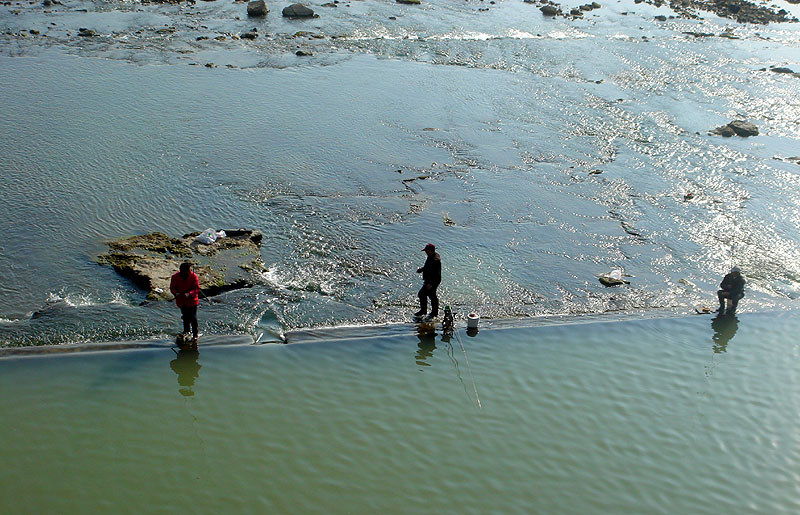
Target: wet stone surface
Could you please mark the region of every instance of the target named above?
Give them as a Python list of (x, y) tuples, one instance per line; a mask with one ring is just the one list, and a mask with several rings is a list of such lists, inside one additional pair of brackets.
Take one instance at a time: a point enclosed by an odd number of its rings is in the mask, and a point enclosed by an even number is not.
[(198, 277), (203, 295), (209, 297), (226, 291), (253, 286), (252, 275), (264, 269), (260, 252), (261, 232), (251, 230), (225, 230), (227, 236), (207, 245), (196, 241), (199, 232), (189, 233), (180, 238), (173, 238), (158, 232), (106, 241), (110, 251), (98, 257), (98, 263), (112, 267), (120, 274), (131, 279), (136, 285), (148, 291), (147, 301), (173, 300), (169, 290), (170, 277), (176, 272), (183, 261), (191, 262)]

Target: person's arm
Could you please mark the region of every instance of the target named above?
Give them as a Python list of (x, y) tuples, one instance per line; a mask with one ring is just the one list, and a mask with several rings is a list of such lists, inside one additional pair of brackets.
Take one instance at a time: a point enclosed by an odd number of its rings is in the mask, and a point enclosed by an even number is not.
[(170, 280), (170, 285), (169, 289), (173, 296), (177, 297), (181, 295), (177, 290), (176, 283), (174, 275)]
[(192, 279), (191, 288), (186, 294), (187, 296), (198, 295), (199, 295), (200, 292), (199, 281), (198, 275), (194, 274), (191, 279)]

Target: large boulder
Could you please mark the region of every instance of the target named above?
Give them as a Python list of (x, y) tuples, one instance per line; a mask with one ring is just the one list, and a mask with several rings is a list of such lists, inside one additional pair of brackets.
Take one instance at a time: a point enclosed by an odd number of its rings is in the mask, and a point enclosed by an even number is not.
[(253, 0), (247, 4), (247, 15), (251, 17), (259, 17), (266, 16), (269, 11), (267, 6), (264, 0)]
[(740, 120), (736, 120), (729, 123), (728, 126), (732, 128), (735, 133), (740, 136), (743, 137), (755, 136), (759, 134), (758, 128), (754, 124), (744, 121)]
[(743, 137), (755, 136), (759, 134), (758, 128), (752, 123), (740, 120), (735, 120), (710, 132), (715, 135), (720, 135), (724, 137), (729, 137), (736, 135)]
[(285, 17), (314, 17), (315, 15), (313, 10), (300, 3), (296, 3), (286, 7), (282, 11), (282, 15)]
[(540, 10), (544, 16), (556, 16), (560, 14), (561, 14), (561, 10), (551, 5), (545, 5), (541, 7), (540, 6)]
[(225, 231), (227, 236), (207, 245), (196, 241), (199, 232), (189, 233), (180, 238), (172, 238), (160, 232), (105, 241), (110, 251), (98, 257), (98, 263), (112, 267), (120, 274), (133, 280), (136, 285), (148, 291), (147, 300), (173, 300), (169, 289), (170, 278), (176, 272), (183, 261), (191, 262), (198, 276), (202, 293), (208, 297), (230, 290), (253, 286), (253, 273), (264, 270), (260, 249), (262, 234), (258, 231), (238, 229)]

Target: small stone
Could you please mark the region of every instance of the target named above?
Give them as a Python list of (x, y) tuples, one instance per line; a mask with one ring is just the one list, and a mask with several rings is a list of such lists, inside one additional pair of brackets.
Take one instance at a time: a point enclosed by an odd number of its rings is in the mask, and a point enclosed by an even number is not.
[(93, 37), (97, 35), (97, 33), (93, 30), (86, 28), (79, 28), (78, 36), (83, 37)]
[(241, 33), (240, 38), (245, 39), (253, 40), (257, 38), (259, 33), (251, 31), (249, 32)]
[(792, 74), (795, 72), (789, 68), (783, 67), (776, 67), (774, 68), (770, 68), (770, 71), (777, 73), (786, 74)]
[(654, 19), (658, 21), (666, 21), (667, 19), (667, 17), (663, 15), (659, 15), (654, 17)]
[(396, 0), (397, 3), (408, 4), (413, 4), (417, 5), (422, 3), (421, 2), (420, 0)]
[(301, 50), (297, 50), (295, 53), (295, 55), (300, 56), (313, 56), (313, 53), (309, 51)]

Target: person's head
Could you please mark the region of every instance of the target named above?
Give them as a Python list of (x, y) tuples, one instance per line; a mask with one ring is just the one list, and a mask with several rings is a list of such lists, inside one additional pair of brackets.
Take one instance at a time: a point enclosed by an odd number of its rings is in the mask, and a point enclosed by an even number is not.
[(187, 277), (192, 270), (192, 266), (190, 262), (186, 262), (181, 263), (179, 270), (182, 277)]
[(427, 243), (423, 250), (428, 256), (432, 256), (435, 252), (435, 245), (431, 243)]
[(739, 267), (734, 266), (730, 271), (731, 274), (739, 275), (740, 274), (740, 270)]

